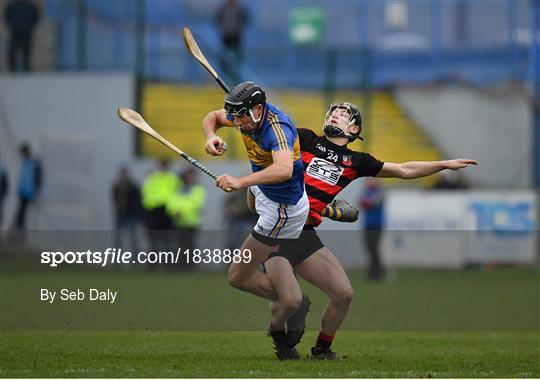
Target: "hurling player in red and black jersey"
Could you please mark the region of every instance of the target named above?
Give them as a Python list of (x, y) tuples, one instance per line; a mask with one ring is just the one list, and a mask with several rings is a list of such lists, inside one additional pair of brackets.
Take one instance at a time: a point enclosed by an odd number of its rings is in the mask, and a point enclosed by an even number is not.
[(304, 169), (304, 179), (310, 205), (310, 212), (305, 226), (300, 238), (281, 245), (280, 252), (274, 254), (285, 257), (290, 261), (296, 273), (325, 292), (330, 298), (322, 316), (320, 333), (311, 353), (313, 359), (333, 359), (337, 356), (330, 348), (334, 336), (347, 315), (352, 298), (353, 291), (346, 273), (338, 260), (330, 250), (323, 245), (314, 228), (320, 224), (323, 216), (340, 221), (356, 221), (359, 211), (342, 201), (335, 200), (336, 195), (352, 181), (358, 178), (369, 176), (411, 179), (427, 176), (445, 169), (455, 170), (478, 164), (475, 160), (461, 159), (428, 162), (416, 161), (399, 164), (380, 161), (366, 153), (353, 151), (347, 148), (347, 144), (360, 137), (363, 122), (358, 108), (353, 103), (333, 103), (326, 113), (323, 127), (324, 135), (320, 136), (308, 129), (298, 129)]

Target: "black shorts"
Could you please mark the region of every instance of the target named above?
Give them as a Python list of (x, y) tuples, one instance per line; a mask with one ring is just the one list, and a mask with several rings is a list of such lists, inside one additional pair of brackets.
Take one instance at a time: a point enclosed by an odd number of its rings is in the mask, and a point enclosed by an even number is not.
[(291, 264), (294, 267), (302, 262), (324, 246), (313, 226), (306, 225), (298, 239), (275, 239), (266, 237), (254, 231), (251, 234), (255, 239), (264, 244), (272, 246), (279, 245), (279, 248), (274, 252), (270, 253), (269, 258), (278, 256), (286, 258)]

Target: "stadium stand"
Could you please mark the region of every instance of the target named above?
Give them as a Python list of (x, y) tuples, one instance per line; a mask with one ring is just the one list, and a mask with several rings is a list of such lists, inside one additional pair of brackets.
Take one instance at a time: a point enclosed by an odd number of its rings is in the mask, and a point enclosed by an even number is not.
[[(206, 87), (178, 86), (162, 84), (149, 84), (144, 87), (142, 98), (142, 110), (149, 123), (162, 134), (184, 148), (187, 153), (198, 159), (212, 159), (202, 150), (205, 142), (200, 127), (201, 121), (212, 105), (216, 109), (222, 106), (223, 100), (222, 92), (216, 86)], [(382, 161), (399, 162), (414, 160), (441, 160), (441, 153), (417, 125), (402, 109), (389, 91), (376, 91), (369, 99), (371, 113), (364, 113), (364, 142), (357, 141), (351, 144), (351, 148), (370, 152)], [(276, 90), (270, 97), (274, 103), (288, 112), (297, 126), (312, 129), (319, 133), (326, 108), (324, 96), (320, 92), (303, 90)], [(230, 148), (226, 156), (231, 159), (245, 159), (245, 151), (239, 134), (232, 130), (226, 129), (221, 131)], [(165, 150), (153, 139), (145, 135), (141, 139), (141, 154), (155, 157), (173, 157), (174, 153)], [(332, 98), (350, 101), (362, 107), (366, 100), (356, 92), (341, 92), (335, 94)], [(414, 184), (430, 185), (434, 178), (425, 178)], [(404, 181), (393, 181), (400, 184)]]

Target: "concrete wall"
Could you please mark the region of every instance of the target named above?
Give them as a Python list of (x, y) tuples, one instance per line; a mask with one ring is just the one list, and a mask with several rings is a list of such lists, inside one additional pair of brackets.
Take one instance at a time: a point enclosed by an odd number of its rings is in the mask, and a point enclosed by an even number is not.
[(134, 131), (126, 126), (116, 117), (117, 106), (133, 104), (134, 84), (131, 74), (96, 75), (90, 74), (33, 74), (28, 76), (18, 75), (3, 75), (1, 85), (2, 119), (2, 164), (8, 168), (11, 184), (7, 207), (4, 214), (4, 229), (11, 223), (16, 194), (16, 183), (18, 176), (18, 166), (17, 147), (23, 142), (29, 142), (35, 154), (42, 160), (44, 169), (44, 184), (39, 215), (33, 218), (31, 227), (42, 229), (110, 228), (110, 203), (102, 201), (110, 198), (108, 185), (113, 178), (119, 162), (129, 159), (133, 155)]
[(476, 187), (496, 187), (514, 189), (530, 188), (532, 181), (532, 111), (526, 93), (519, 88), (510, 86), (500, 87), (496, 89), (482, 90), (463, 85), (450, 86), (401, 87), (396, 90), (397, 100), (419, 124), (448, 158), (470, 158), (477, 159), (480, 165), (474, 169), (463, 172), (468, 182)]

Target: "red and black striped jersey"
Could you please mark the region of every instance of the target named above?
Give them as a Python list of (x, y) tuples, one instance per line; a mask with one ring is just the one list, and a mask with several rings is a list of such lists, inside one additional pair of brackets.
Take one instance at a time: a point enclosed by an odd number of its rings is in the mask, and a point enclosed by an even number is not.
[(304, 177), (306, 192), (309, 198), (310, 206), (309, 216), (317, 221), (317, 225), (321, 223), (321, 212), (329, 203), (333, 201), (337, 194), (352, 181), (360, 177), (375, 176), (379, 173), (384, 163), (367, 153), (352, 151), (345, 146), (341, 146), (333, 143), (323, 136), (319, 136), (310, 129), (298, 128), (302, 160), (304, 167)]

